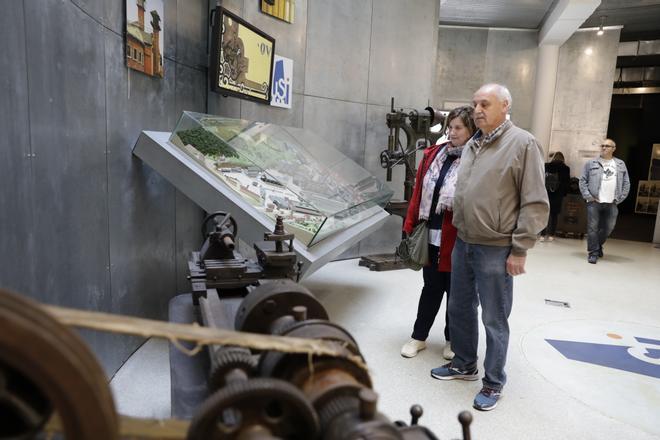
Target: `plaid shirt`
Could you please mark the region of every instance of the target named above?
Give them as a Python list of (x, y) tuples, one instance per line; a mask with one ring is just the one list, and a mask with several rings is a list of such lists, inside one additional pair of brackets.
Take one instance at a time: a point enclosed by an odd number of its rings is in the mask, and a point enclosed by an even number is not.
[(508, 120), (506, 120), (491, 132), (484, 136), (481, 131), (478, 132), (479, 136), (475, 138), (476, 147), (480, 148), (484, 145), (491, 143), (495, 138), (497, 138), (502, 131), (512, 123)]

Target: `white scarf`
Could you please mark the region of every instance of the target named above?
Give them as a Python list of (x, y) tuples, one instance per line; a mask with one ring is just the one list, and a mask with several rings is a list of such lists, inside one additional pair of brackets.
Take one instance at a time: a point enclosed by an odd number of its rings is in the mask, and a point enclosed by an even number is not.
[(440, 190), (438, 202), (436, 208), (436, 213), (439, 214), (443, 211), (453, 209), (453, 202), (457, 176), (457, 171), (463, 147), (454, 147), (448, 142), (437, 154), (425, 175), (422, 185), (422, 191), (419, 210), (419, 220), (428, 220), (432, 203), (432, 199), (436, 183), (438, 179), (443, 165), (448, 156), (458, 156), (452, 163), (445, 177)]

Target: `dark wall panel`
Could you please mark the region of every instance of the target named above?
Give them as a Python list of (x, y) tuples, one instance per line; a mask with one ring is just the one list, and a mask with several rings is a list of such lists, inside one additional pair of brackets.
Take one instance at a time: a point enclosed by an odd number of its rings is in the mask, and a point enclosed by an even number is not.
[(191, 2), (187, 1), (176, 1), (177, 8), (176, 37), (176, 58), (178, 63), (195, 68), (202, 68), (207, 66), (207, 36), (208, 18), (207, 1), (201, 1)]
[[(204, 215), (203, 211), (185, 195), (176, 190), (175, 206), (176, 236), (175, 248), (176, 254), (175, 262), (176, 266), (176, 293), (190, 292), (190, 284), (187, 279), (188, 271), (187, 262), (191, 251), (201, 248), (201, 235), (200, 228)], [(177, 116), (184, 110), (200, 112), (206, 112), (206, 87), (207, 81), (206, 72), (190, 68), (184, 65), (176, 64), (176, 107), (175, 112)], [(204, 35), (202, 41), (206, 40)]]
[(164, 61), (165, 79), (153, 78), (134, 71), (128, 71), (123, 62), (123, 40), (110, 32), (106, 39), (106, 57), (108, 113), (108, 139), (109, 224), (112, 289), (114, 304), (113, 311), (162, 318), (166, 318), (167, 302), (175, 292), (175, 273), (173, 269), (175, 229), (174, 215), (175, 197), (174, 188), (159, 175), (132, 155), (132, 148), (142, 130), (169, 130), (174, 122), (174, 91), (175, 69), (173, 63)]
[(70, 0), (72, 4), (76, 6), (92, 18), (96, 20), (101, 23), (105, 23), (106, 10), (109, 8), (104, 4), (106, 3), (113, 4), (121, 6), (123, 2), (122, 0), (104, 1), (106, 0)]
[(33, 256), (35, 267), (35, 293), (40, 299), (63, 305), (102, 310), (110, 305), (109, 282), (106, 153), (104, 42), (97, 23), (71, 3), (33, 0), (25, 2), (26, 19), (27, 35), (27, 55), (29, 74), (30, 129), (33, 154), (34, 227), (35, 243), (40, 243)]
[(124, 30), (125, 12), (125, 2), (120, 0), (114, 1), (98, 0), (104, 5), (104, 23), (110, 30), (118, 35), (123, 35)]
[(25, 26), (22, 2), (7, 2), (0, 16), (0, 39), (3, 43), (3, 48), (0, 52), (0, 115), (4, 115), (0, 119), (0, 169), (0, 287), (8, 288), (21, 292), (30, 292), (33, 273), (33, 266), (29, 263), (34, 247), (31, 210), (32, 202), (28, 109), (27, 70), (25, 51)]
[[(0, 110), (5, 117), (0, 119), (0, 188), (0, 287), (8, 287), (45, 302), (85, 309), (166, 319), (168, 299), (180, 291), (188, 291), (185, 262), (188, 253), (199, 246), (199, 225), (204, 213), (131, 153), (141, 130), (172, 130), (181, 110), (206, 111), (206, 70), (197, 64), (206, 62), (206, 1), (166, 0), (164, 15), (165, 79), (152, 78), (126, 68), (124, 57), (124, 2), (95, 0), (25, 0), (6, 3), (0, 16), (0, 36), (5, 46), (0, 55)], [(97, 332), (82, 332), (110, 376), (141, 343), (141, 339)]]

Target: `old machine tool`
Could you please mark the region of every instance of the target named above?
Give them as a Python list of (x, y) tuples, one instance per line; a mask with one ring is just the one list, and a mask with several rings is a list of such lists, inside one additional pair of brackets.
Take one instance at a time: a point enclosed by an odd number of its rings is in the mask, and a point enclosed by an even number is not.
[[(431, 128), (439, 124), (443, 124), (445, 119), (442, 113), (428, 106), (421, 112), (414, 110), (407, 113), (402, 109), (394, 110), (394, 98), (391, 98), (391, 110), (386, 116), (386, 122), (389, 129), (388, 142), (388, 148), (380, 153), (380, 165), (387, 170), (387, 181), (392, 181), (392, 168), (397, 165), (405, 164), (404, 197), (404, 201), (408, 202), (412, 195), (416, 170), (416, 152), (433, 144), (442, 136), (442, 131), (432, 132)], [(391, 212), (398, 215), (405, 216), (405, 211), (394, 211), (400, 207), (391, 203), (393, 207)], [(401, 130), (406, 135), (406, 144), (405, 149), (401, 142)]]
[[(289, 258), (292, 249), (289, 235), (284, 234), (279, 218), (273, 233), (264, 234), (265, 242), (255, 244), (257, 262), (237, 256), (232, 246), (237, 230), (227, 213), (214, 213), (205, 220), (203, 227), (206, 238), (200, 252), (193, 252), (190, 264), (192, 284), (201, 283), (193, 289), (203, 325), (232, 330), (249, 335), (261, 334), (282, 337), (300, 344), (301, 350), (284, 350), (275, 345), (257, 350), (231, 345), (212, 345), (208, 347), (209, 367), (207, 379), (209, 395), (194, 413), (188, 433), (190, 439), (240, 438), (259, 439), (279, 438), (339, 440), (365, 438), (400, 439), (435, 439), (434, 433), (416, 423), (423, 411), (416, 405), (412, 408), (413, 423), (409, 426), (401, 422), (393, 423), (377, 411), (377, 398), (363, 357), (355, 340), (347, 330), (331, 321), (324, 307), (307, 288), (295, 282), (298, 272), (295, 256)], [(321, 354), (303, 348), (311, 340), (331, 342), (338, 349), (334, 355)], [(211, 232), (207, 231), (211, 219), (215, 224)]]
[(202, 233), (205, 239), (200, 252), (193, 252), (189, 264), (190, 278), (195, 304), (198, 304), (199, 296), (206, 296), (208, 288), (229, 295), (235, 295), (247, 286), (254, 285), (261, 279), (267, 278), (271, 279), (284, 278), (298, 279), (301, 267), (296, 265), (296, 255), (293, 249), (294, 235), (285, 233), (283, 226), (282, 218), (278, 217), (274, 232), (264, 234), (264, 241), (253, 244), (259, 261), (253, 261), (242, 257), (236, 250), (235, 238), (239, 229), (236, 222), (228, 213), (220, 211), (207, 215), (202, 224)]
[[(411, 199), (415, 181), (417, 151), (435, 144), (443, 134), (443, 130), (431, 131), (432, 128), (445, 122), (445, 116), (439, 111), (429, 106), (422, 111), (412, 110), (406, 113), (403, 109), (395, 110), (394, 105), (394, 100), (392, 96), (390, 112), (386, 116), (386, 123), (389, 130), (387, 150), (380, 152), (380, 161), (381, 167), (386, 169), (386, 181), (392, 181), (392, 171), (395, 166), (403, 164), (405, 168), (404, 185), (404, 200), (392, 200), (385, 209), (390, 213), (405, 218), (409, 201)], [(373, 270), (379, 271), (406, 268), (394, 254), (380, 254), (363, 257), (359, 264)], [(402, 131), (406, 139), (405, 146), (401, 143)]]
[[(61, 432), (67, 440), (134, 438), (138, 439), (161, 438), (198, 440), (231, 439), (262, 440), (270, 439), (341, 440), (376, 438), (386, 440), (437, 440), (433, 432), (417, 423), (424, 410), (418, 405), (411, 406), (411, 422), (392, 421), (378, 411), (378, 398), (357, 342), (347, 330), (330, 320), (327, 311), (308, 289), (294, 281), (300, 271), (295, 257), (291, 258), (291, 237), (283, 232), (279, 220), (274, 231), (264, 235), (265, 242), (255, 244), (256, 260), (241, 257), (236, 251), (238, 226), (227, 213), (219, 212), (207, 217), (203, 226), (205, 239), (200, 251), (192, 253), (190, 262), (191, 284), (200, 284), (193, 293), (174, 297), (185, 298), (198, 319), (181, 324), (43, 305), (18, 295), (0, 290), (0, 440), (38, 438), (41, 432)], [(178, 352), (189, 362), (207, 366), (199, 370), (206, 392), (191, 403), (190, 395), (184, 396), (192, 409), (190, 415), (184, 417), (175, 409), (176, 389), (174, 384), (186, 370), (171, 361), (173, 418), (164, 420), (138, 419), (117, 415), (107, 379), (97, 361), (81, 339), (67, 326), (74, 326), (151, 337), (166, 338), (173, 342), (171, 352)], [(462, 412), (459, 416), (464, 440), (469, 440), (470, 413)], [(182, 341), (195, 344), (204, 350), (186, 351)]]

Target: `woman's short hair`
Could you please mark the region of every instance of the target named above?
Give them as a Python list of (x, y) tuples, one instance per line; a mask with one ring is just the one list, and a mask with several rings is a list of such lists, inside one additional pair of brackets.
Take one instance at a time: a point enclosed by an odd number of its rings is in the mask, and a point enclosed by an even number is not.
[(470, 105), (466, 105), (455, 108), (451, 110), (447, 117), (445, 121), (445, 131), (447, 130), (450, 122), (455, 118), (459, 118), (472, 135), (476, 132), (476, 126), (473, 119), (474, 108)]

